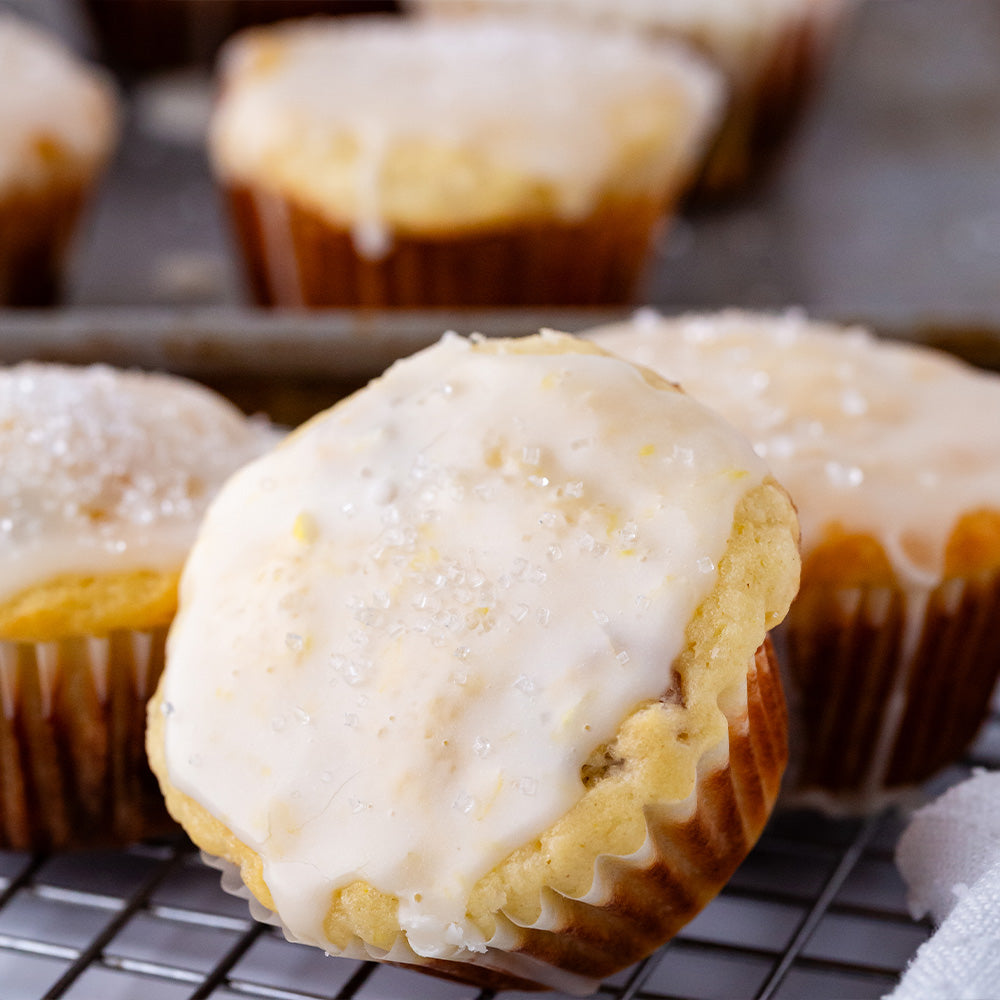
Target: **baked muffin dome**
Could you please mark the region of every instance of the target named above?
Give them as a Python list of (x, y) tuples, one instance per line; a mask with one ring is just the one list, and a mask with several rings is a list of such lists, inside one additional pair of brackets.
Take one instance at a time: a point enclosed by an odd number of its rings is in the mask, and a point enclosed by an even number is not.
[(181, 609), (170, 635), (167, 671), (150, 710), (149, 754), (172, 812), (205, 850), (237, 865), (256, 900), (275, 912), (290, 936), (337, 953), (408, 963), (491, 984), (500, 976), (577, 988), (635, 960), (667, 938), (717, 891), (761, 830), (783, 767), (784, 709), (766, 655), (755, 656), (798, 584), (797, 530), (789, 500), (739, 434), (659, 378), (563, 334), (513, 341), (470, 341), (454, 336), (390, 368), (381, 379), (297, 431), (277, 451), (239, 472), (212, 505), (183, 576)]
[(220, 396), (183, 379), (96, 367), (82, 368), (28, 363), (0, 370), (0, 668), (3, 709), (0, 720), (0, 845), (18, 848), (66, 847), (133, 839), (162, 827), (165, 818), (143, 755), (144, 708), (162, 667), (166, 628), (176, 608), (179, 573), (208, 500), (233, 470), (277, 441), (274, 430), (247, 419)]
[(788, 659), (804, 718), (795, 782), (808, 800), (852, 808), (869, 808), (923, 780), (961, 754), (983, 718), (1000, 664), (990, 625), (1000, 597), (1000, 423), (991, 417), (1000, 408), (1000, 379), (945, 354), (912, 344), (880, 340), (864, 330), (809, 321), (800, 314), (758, 315), (735, 312), (665, 319), (648, 312), (625, 324), (591, 332), (595, 342), (677, 381), (744, 431), (795, 501), (802, 527), (803, 585), (787, 622)]
[[(65, 635), (98, 633), (125, 625), (136, 627), (166, 624), (172, 617), (177, 579), (205, 508), (221, 484), (236, 468), (279, 440), (276, 432), (266, 424), (250, 421), (233, 406), (209, 390), (181, 378), (94, 366), (86, 368), (27, 363), (0, 370), (0, 459), (5, 473), (0, 488), (0, 638), (38, 642)], [(137, 599), (131, 583), (137, 583), (149, 603)]]

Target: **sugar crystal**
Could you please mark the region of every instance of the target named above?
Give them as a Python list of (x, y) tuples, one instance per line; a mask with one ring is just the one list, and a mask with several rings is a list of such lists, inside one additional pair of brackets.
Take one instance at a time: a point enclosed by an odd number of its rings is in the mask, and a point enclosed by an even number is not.
[(518, 780), (515, 784), (519, 791), (526, 796), (535, 796), (538, 788), (538, 780), (529, 776), (525, 776)]
[(477, 803), (474, 797), (465, 792), (460, 792), (453, 803), (453, 808), (463, 814), (468, 815), (475, 809)]
[(860, 486), (864, 480), (864, 471), (856, 465), (848, 465), (835, 461), (827, 461), (824, 470), (828, 481), (837, 488), (851, 488)]
[(518, 677), (513, 686), (525, 694), (532, 694), (535, 690), (535, 683), (527, 675), (522, 673)]

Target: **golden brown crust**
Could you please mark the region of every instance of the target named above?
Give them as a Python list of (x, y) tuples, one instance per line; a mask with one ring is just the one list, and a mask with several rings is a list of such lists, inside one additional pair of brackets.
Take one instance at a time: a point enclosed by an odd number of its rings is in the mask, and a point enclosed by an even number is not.
[(0, 639), (27, 642), (44, 642), (72, 636), (101, 636), (118, 629), (148, 629), (167, 625), (176, 613), (179, 572), (136, 571), (128, 573), (92, 576), (66, 575), (27, 590), (0, 605)]
[(822, 540), (803, 556), (802, 577), (802, 587), (814, 585), (851, 587), (864, 586), (891, 586), (896, 578), (888, 556), (879, 542), (873, 537), (864, 533), (848, 532), (838, 523), (827, 527)]
[(1000, 565), (1000, 510), (983, 508), (963, 515), (956, 524), (947, 543), (945, 554), (945, 573), (947, 577), (972, 577), (979, 574), (996, 572)]
[[(804, 556), (802, 571), (803, 588), (814, 586), (851, 588), (858, 587), (898, 587), (899, 582), (889, 557), (882, 545), (873, 535), (862, 532), (848, 532), (837, 522), (826, 527), (822, 540)], [(969, 578), (1000, 570), (1000, 509), (982, 508), (964, 513), (955, 523), (945, 545), (943, 575), (946, 579)], [(901, 543), (918, 564), (933, 565), (933, 553), (929, 552), (927, 543), (918, 537), (902, 537)]]

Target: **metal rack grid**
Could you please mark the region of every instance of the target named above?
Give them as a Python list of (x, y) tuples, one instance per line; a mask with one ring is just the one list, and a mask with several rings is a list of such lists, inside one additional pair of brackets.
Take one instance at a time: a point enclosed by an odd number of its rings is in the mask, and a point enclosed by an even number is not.
[[(216, 870), (204, 866), (189, 842), (180, 837), (115, 851), (38, 855), (0, 852), (0, 999), (5, 1000), (226, 1000), (492, 1000), (523, 1000), (535, 994), (481, 991), (388, 966), (328, 957), (316, 949), (287, 942), (273, 929), (250, 920), (245, 902), (222, 892)], [(910, 957), (930, 933), (930, 926), (911, 920), (891, 854), (904, 821), (896, 811), (860, 820), (832, 820), (805, 812), (779, 813), (726, 889), (679, 936), (646, 961), (605, 982), (597, 995), (605, 1000), (849, 1000), (880, 997), (891, 990)], [(926, 789), (929, 796), (967, 775), (974, 766), (1000, 766), (1000, 713), (988, 721), (970, 757)]]

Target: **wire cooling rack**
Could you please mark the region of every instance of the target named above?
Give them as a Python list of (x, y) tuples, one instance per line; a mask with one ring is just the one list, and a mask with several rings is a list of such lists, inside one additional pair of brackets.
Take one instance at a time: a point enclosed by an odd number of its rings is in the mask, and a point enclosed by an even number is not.
[[(245, 903), (221, 891), (217, 872), (203, 865), (189, 842), (180, 838), (115, 851), (55, 854), (0, 853), (0, 1000), (254, 1000), (492, 1000), (524, 1000), (537, 994), (480, 991), (387, 966), (326, 957), (319, 950), (286, 942), (274, 929), (251, 921)], [(930, 933), (930, 926), (909, 918), (903, 885), (891, 856), (904, 821), (895, 811), (863, 820), (834, 821), (812, 813), (779, 813), (726, 889), (677, 938), (646, 961), (603, 983), (597, 997), (607, 1000), (855, 1000), (880, 997), (892, 989), (907, 961)], [(1000, 715), (991, 717), (969, 758), (926, 790), (932, 796), (977, 766), (1000, 767)]]

